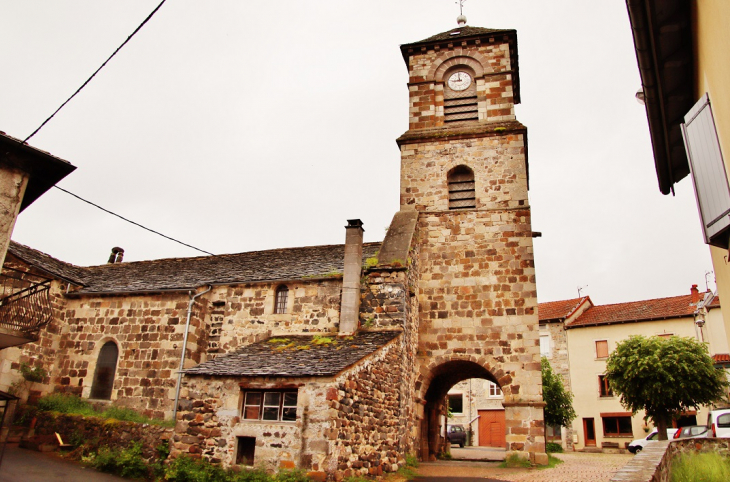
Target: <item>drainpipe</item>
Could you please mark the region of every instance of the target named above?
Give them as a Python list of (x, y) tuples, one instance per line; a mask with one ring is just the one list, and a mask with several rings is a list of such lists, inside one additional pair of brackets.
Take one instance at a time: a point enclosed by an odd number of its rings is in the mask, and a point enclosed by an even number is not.
[(181, 356), (176, 387), (176, 391), (173, 415), (173, 421), (176, 421), (176, 416), (178, 408), (179, 398), (185, 358), (186, 348), (188, 337), (192, 308), (196, 299), (212, 290), (212, 286), (208, 284), (208, 289), (194, 296), (192, 291), (189, 292), (190, 299), (188, 305), (186, 322)]

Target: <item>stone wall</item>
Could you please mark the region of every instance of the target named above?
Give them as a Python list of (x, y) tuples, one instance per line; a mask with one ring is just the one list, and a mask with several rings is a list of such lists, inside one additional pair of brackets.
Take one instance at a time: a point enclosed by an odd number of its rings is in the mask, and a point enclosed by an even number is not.
[[(401, 205), (403, 209), (414, 209), (420, 211), (449, 211), (447, 172), (458, 165), (465, 165), (474, 171), (476, 202), (476, 208), (482, 210), (486, 209), (527, 208), (527, 175), (524, 136), (518, 132), (508, 135), (497, 135), (461, 140), (433, 140), (427, 143), (405, 144), (401, 146)], [(502, 221), (503, 213), (495, 212), (493, 216), (498, 224)], [(463, 232), (461, 236), (467, 236), (470, 232)]]

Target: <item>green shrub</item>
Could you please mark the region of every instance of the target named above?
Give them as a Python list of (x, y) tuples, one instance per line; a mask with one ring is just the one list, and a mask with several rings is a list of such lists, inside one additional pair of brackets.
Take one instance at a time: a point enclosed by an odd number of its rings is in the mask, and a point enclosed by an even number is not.
[(39, 399), (37, 405), (38, 410), (43, 411), (51, 411), (63, 413), (78, 414), (90, 416), (98, 415), (87, 401), (82, 399), (77, 396), (69, 394), (51, 393)]
[(670, 480), (673, 482), (700, 482), (725, 481), (730, 480), (730, 461), (725, 457), (716, 452), (683, 454), (672, 461), (670, 469)]
[(150, 423), (150, 419), (140, 414), (132, 409), (120, 407), (110, 406), (101, 413), (101, 416), (106, 419), (114, 419), (120, 421), (126, 421), (143, 424), (146, 423)]
[(47, 371), (40, 366), (32, 367), (26, 363), (21, 362), (19, 368), (20, 373), (26, 381), (33, 383), (42, 382), (47, 375)]
[(310, 482), (311, 480), (306, 474), (303, 470), (297, 469), (293, 469), (289, 470), (280, 470), (276, 475), (274, 479), (277, 482)]
[(563, 449), (561, 445), (557, 443), (552, 442), (548, 442), (546, 445), (546, 452), (549, 453), (562, 453)]
[(416, 456), (412, 454), (407, 454), (405, 457), (405, 465), (408, 467), (418, 467), (419, 464)]
[(273, 482), (273, 477), (268, 474), (263, 468), (255, 468), (253, 469), (245, 469), (235, 473), (231, 474), (231, 482)]
[(133, 442), (128, 448), (121, 450), (116, 450), (105, 448), (100, 449), (95, 455), (91, 456), (88, 460), (89, 465), (100, 471), (118, 475), (128, 478), (139, 478), (148, 475), (148, 465), (142, 457), (142, 445), (138, 442)]
[(182, 455), (171, 462), (167, 467), (165, 471), (165, 480), (175, 482), (223, 482), (230, 479), (227, 473), (221, 468), (205, 460), (196, 460), (186, 455)]

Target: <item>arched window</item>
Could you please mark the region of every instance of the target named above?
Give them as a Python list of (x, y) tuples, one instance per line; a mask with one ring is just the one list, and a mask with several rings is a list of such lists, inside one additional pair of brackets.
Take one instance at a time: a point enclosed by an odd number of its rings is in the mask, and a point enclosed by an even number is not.
[(464, 209), (476, 207), (474, 173), (469, 167), (463, 165), (453, 168), (447, 175), (449, 194), (449, 209)]
[(278, 287), (276, 291), (274, 313), (277, 314), (282, 314), (286, 313), (287, 306), (287, 302), (289, 291), (288, 287), (285, 285), (283, 285)]
[(118, 347), (114, 342), (110, 341), (103, 345), (99, 353), (95, 371), (94, 378), (91, 390), (90, 398), (95, 399), (110, 399), (113, 387), (118, 355)]

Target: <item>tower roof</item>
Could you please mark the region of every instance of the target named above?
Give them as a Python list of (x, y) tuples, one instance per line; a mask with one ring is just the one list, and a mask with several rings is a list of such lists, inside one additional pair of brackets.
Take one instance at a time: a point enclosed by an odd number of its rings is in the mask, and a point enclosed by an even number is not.
[(513, 80), (513, 96), (515, 104), (521, 103), (520, 92), (519, 69), (517, 45), (517, 34), (515, 29), (493, 29), (463, 25), (416, 42), (401, 45), (400, 47), (405, 63), (409, 67), (409, 57), (433, 48), (446, 50), (455, 46), (454, 41), (461, 45), (465, 42), (474, 44), (478, 43), (507, 42), (509, 46)]

